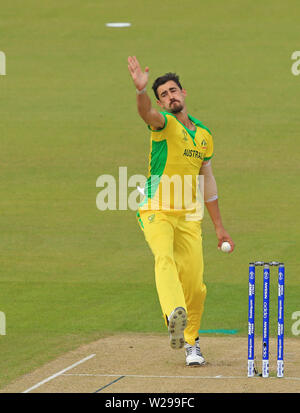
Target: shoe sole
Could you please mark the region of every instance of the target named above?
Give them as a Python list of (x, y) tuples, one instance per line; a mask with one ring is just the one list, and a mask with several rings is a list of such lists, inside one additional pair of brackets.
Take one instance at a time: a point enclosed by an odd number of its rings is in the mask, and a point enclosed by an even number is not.
[(169, 324), (168, 328), (170, 336), (170, 345), (172, 349), (181, 349), (184, 345), (185, 341), (184, 340), (184, 331), (187, 325), (187, 316), (186, 312), (184, 308), (179, 307), (175, 309), (171, 316), (169, 320)]
[(206, 363), (206, 361), (204, 360), (201, 362), (194, 362), (186, 363), (186, 366), (192, 367), (196, 367), (205, 365)]

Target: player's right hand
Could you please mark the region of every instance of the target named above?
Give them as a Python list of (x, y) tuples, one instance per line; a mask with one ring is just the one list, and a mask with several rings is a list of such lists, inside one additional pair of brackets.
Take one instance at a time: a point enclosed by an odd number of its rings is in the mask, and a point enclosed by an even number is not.
[(150, 68), (146, 67), (144, 72), (143, 72), (137, 59), (135, 56), (129, 56), (128, 59), (128, 68), (136, 88), (136, 89), (141, 90), (142, 90), (147, 86), (149, 73), (149, 69)]

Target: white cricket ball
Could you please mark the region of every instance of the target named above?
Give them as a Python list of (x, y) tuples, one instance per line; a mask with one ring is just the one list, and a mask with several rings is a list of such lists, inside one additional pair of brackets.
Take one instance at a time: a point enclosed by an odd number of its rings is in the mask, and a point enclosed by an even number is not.
[(231, 246), (229, 242), (223, 242), (221, 246), (221, 251), (226, 252), (230, 252), (231, 250)]

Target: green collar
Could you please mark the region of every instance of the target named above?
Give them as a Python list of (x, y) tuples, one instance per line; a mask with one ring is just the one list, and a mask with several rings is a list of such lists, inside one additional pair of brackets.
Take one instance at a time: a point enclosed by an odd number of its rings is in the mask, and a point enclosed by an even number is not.
[(204, 129), (209, 132), (210, 135), (211, 133), (211, 132), (202, 122), (195, 118), (190, 115), (188, 115), (189, 119), (197, 126)]
[(170, 113), (165, 111), (166, 112), (162, 112), (163, 114), (167, 114), (174, 117), (185, 129), (188, 133), (192, 139), (194, 146), (196, 146), (195, 137), (197, 130), (198, 123), (202, 123), (201, 122), (194, 118), (189, 115), (188, 116), (191, 121), (195, 124), (196, 128), (195, 132), (186, 127), (183, 123), (178, 120), (174, 114)]

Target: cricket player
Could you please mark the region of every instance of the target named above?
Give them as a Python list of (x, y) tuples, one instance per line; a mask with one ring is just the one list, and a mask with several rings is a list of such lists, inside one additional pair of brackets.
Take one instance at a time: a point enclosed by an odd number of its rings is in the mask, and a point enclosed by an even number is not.
[(147, 92), (149, 70), (147, 66), (143, 72), (136, 57), (131, 55), (128, 59), (128, 68), (136, 89), (137, 111), (150, 130), (149, 175), (143, 192), (145, 196), (139, 207), (137, 214), (138, 221), (155, 259), (155, 282), (162, 311), (169, 334), (171, 348), (176, 349), (184, 347), (187, 366), (198, 366), (206, 363), (200, 349), (199, 331), (206, 295), (206, 287), (203, 280), (203, 261), (201, 223), (202, 216), (198, 209), (199, 175), (204, 179), (203, 202), (209, 213), (215, 228), (219, 249), (224, 241), (230, 242), (231, 253), (234, 249), (234, 242), (223, 226), (218, 203), (217, 185), (212, 171), (213, 139), (209, 129), (188, 113), (185, 100), (188, 93), (182, 87), (177, 74), (169, 73), (156, 79), (152, 87), (160, 111), (153, 108)]

